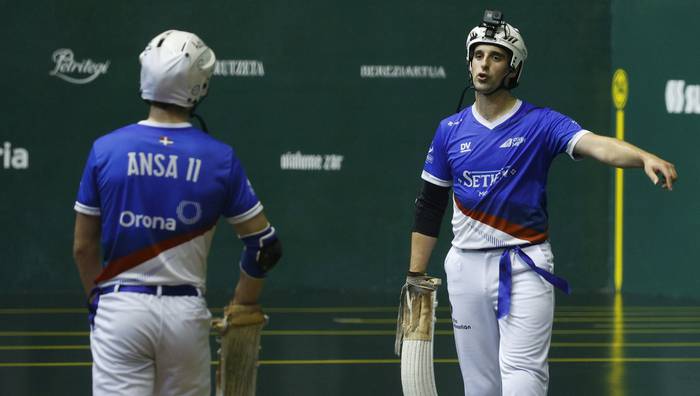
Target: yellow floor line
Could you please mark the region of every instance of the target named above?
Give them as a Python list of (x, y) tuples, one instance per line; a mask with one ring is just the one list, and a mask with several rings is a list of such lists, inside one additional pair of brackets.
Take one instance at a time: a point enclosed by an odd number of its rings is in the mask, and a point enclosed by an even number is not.
[[(264, 307), (265, 311), (269, 313), (343, 313), (366, 312), (397, 312), (397, 306), (364, 306), (346, 307), (336, 306), (334, 307)], [(18, 308), (0, 308), (0, 315), (27, 314), (86, 314), (86, 308), (65, 307), (47, 308)], [(579, 313), (584, 315), (599, 314), (604, 315), (613, 312), (613, 306), (599, 305), (597, 306), (558, 306), (555, 311), (555, 315), (561, 314), (564, 315), (577, 314)], [(686, 311), (690, 313), (700, 313), (700, 306), (693, 306), (628, 306), (624, 308), (626, 314), (641, 311), (646, 311), (664, 314), (673, 311)], [(222, 311), (222, 307), (209, 307), (210, 311), (217, 313)], [(449, 307), (445, 306), (438, 307), (438, 312), (449, 312)]]
[(0, 337), (56, 337), (61, 336), (68, 337), (72, 337), (76, 336), (81, 337), (89, 337), (89, 331), (0, 331)]
[(87, 345), (21, 345), (17, 346), (0, 346), (0, 350), (89, 350), (91, 346)]
[(595, 347), (612, 348), (616, 347), (629, 348), (662, 348), (667, 347), (671, 348), (676, 347), (681, 347), (685, 348), (692, 347), (700, 347), (700, 342), (624, 342), (620, 343), (608, 342), (551, 342), (551, 348), (565, 348), (569, 347), (574, 348), (584, 348)]
[(18, 363), (0, 363), (0, 368), (4, 367), (9, 368), (9, 367), (20, 368), (45, 367), (87, 367), (92, 365), (92, 362), (20, 362)]
[[(657, 322), (662, 323), (671, 322), (694, 323), (700, 323), (700, 316), (686, 316), (682, 317), (639, 317), (625, 318), (624, 323), (651, 322)], [(396, 325), (396, 318), (333, 318), (333, 322), (341, 324), (379, 324)], [(607, 324), (613, 322), (615, 318), (611, 316), (608, 318), (590, 317), (578, 318), (555, 318), (554, 323), (580, 323)], [(436, 323), (450, 323), (453, 321), (449, 318), (437, 318)]]
[[(666, 311), (673, 310), (684, 310), (684, 309), (700, 311), (700, 305), (691, 305), (675, 306), (671, 305), (665, 306), (645, 306), (639, 305), (629, 306), (629, 305), (624, 307), (624, 311), (652, 310)], [(610, 311), (614, 310), (613, 303), (611, 300), (610, 305), (584, 306), (557, 306), (556, 311), (582, 310), (603, 311)]]
[[(547, 360), (551, 363), (700, 363), (700, 358), (690, 357), (686, 358), (682, 357), (653, 357), (593, 358), (551, 358)], [(389, 359), (319, 359), (297, 360), (263, 360), (259, 361), (259, 365), (263, 366), (270, 365), (343, 365), (380, 364), (400, 364), (400, 359), (394, 358)], [(28, 368), (33, 367), (88, 367), (93, 364), (90, 362), (12, 362), (8, 363), (0, 363), (0, 367)], [(440, 364), (455, 364), (458, 362), (456, 358), (436, 358), (433, 363)], [(216, 361), (210, 363), (214, 366), (219, 365)]]
[[(700, 322), (700, 315), (698, 316), (672, 316), (666, 317), (654, 316), (632, 317), (626, 317), (622, 320), (626, 323), (647, 322), (687, 322), (696, 323)], [(614, 322), (616, 318), (612, 317), (606, 318), (578, 317), (574, 318), (559, 318), (555, 317), (554, 322), (567, 323), (577, 323)]]
[[(665, 334), (700, 334), (700, 328), (677, 328), (679, 329), (665, 328), (631, 329), (624, 328), (624, 335), (635, 334), (658, 334), (656, 335)], [(591, 334), (614, 334), (616, 330), (612, 328), (608, 329), (554, 329), (552, 333), (556, 335)]]
[(700, 357), (691, 357), (685, 358), (681, 357), (677, 358), (669, 357), (641, 357), (637, 358), (633, 357), (623, 357), (619, 358), (551, 358), (547, 360), (551, 363), (700, 363)]
[(684, 328), (691, 329), (695, 329), (699, 328), (699, 323), (674, 323), (652, 322), (648, 323), (623, 323), (619, 324), (611, 323), (592, 323), (590, 327), (598, 329), (619, 328), (624, 332), (631, 329), (659, 328), (676, 329), (680, 329)]
[(81, 313), (86, 314), (86, 308), (4, 308), (0, 310), (0, 314), (10, 315), (15, 314), (72, 314)]
[[(551, 342), (551, 348), (609, 348), (613, 347), (630, 348), (696, 348), (700, 347), (700, 342), (625, 342), (621, 343), (603, 342)], [(8, 346), (0, 346), (0, 351), (23, 350), (90, 350), (90, 345), (12, 345)]]
[[(262, 336), (395, 336), (395, 330), (342, 330), (344, 329), (333, 330), (313, 329), (315, 330), (266, 330), (262, 331)], [(89, 331), (0, 331), (0, 337), (89, 337)], [(625, 334), (700, 334), (700, 328), (647, 328), (641, 329), (637, 328), (627, 329), (623, 330)], [(552, 333), (556, 335), (597, 334), (613, 334), (616, 329), (554, 329)], [(437, 329), (434, 334), (441, 336), (454, 334), (452, 330), (443, 330)], [(211, 333), (210, 336), (217, 336), (217, 333)]]
[[(261, 332), (263, 336), (395, 336), (395, 330), (269, 330)], [(700, 328), (649, 328), (647, 329), (626, 329), (624, 334), (700, 334)], [(615, 329), (554, 329), (552, 334), (613, 334)], [(452, 329), (446, 330), (437, 329), (434, 334), (442, 336), (445, 335), (453, 335)]]
[[(667, 311), (653, 311), (645, 310), (644, 311), (622, 312), (625, 317), (653, 316), (674, 317), (681, 315), (697, 316), (700, 315), (700, 311), (694, 310), (674, 310), (666, 312)], [(555, 317), (611, 317), (615, 315), (615, 312), (611, 311), (600, 312), (588, 311), (570, 311), (568, 312), (555, 312)]]
[(395, 330), (269, 330), (267, 331), (262, 331), (262, 335), (267, 336), (381, 336), (388, 335), (395, 336)]

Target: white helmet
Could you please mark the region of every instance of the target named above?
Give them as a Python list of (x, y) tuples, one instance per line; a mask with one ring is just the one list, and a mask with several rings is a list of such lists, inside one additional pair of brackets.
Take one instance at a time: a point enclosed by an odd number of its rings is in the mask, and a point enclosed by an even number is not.
[(208, 92), (209, 80), (212, 74), (216, 59), (214, 52), (195, 34), (176, 30), (168, 30), (158, 35), (148, 44), (139, 57), (141, 65), (140, 85), (141, 97), (145, 100), (172, 104), (187, 108), (195, 106)]
[(474, 49), (479, 44), (487, 44), (499, 46), (509, 51), (511, 55), (510, 66), (513, 71), (517, 71), (517, 77), (506, 84), (506, 88), (511, 89), (518, 85), (522, 70), (523, 64), (527, 57), (527, 49), (524, 41), (518, 29), (507, 23), (503, 22), (495, 28), (484, 23), (472, 29), (467, 38), (466, 44), (467, 52), (467, 61), (470, 73), (471, 75), (471, 61), (474, 55)]

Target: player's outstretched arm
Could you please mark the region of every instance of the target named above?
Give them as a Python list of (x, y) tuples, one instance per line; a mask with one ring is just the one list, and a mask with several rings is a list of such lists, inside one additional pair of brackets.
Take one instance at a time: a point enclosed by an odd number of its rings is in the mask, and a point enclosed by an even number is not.
[(233, 226), (240, 239), (244, 242), (245, 246), (241, 259), (241, 272), (232, 302), (234, 304), (248, 305), (257, 304), (264, 284), (265, 275), (276, 263), (282, 255), (281, 244), (277, 238), (275, 230), (270, 224), (263, 212), (250, 219), (241, 223), (235, 224)]
[(673, 164), (622, 140), (599, 135), (592, 133), (587, 133), (577, 142), (574, 148), (574, 154), (593, 158), (606, 164), (622, 168), (643, 168), (646, 174), (655, 185), (659, 183), (660, 179), (658, 174), (663, 174), (662, 187), (671, 190), (674, 182), (678, 179), (678, 175)]
[(101, 225), (101, 217), (87, 215), (77, 212), (75, 224), (73, 250), (73, 255), (86, 296), (89, 296), (91, 291), (94, 286), (94, 281), (100, 273), (102, 269), (100, 263), (100, 247)]

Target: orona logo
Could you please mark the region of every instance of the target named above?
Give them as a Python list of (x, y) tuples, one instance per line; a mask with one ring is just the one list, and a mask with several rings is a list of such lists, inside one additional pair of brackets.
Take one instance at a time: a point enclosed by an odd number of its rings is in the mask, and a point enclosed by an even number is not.
[(176, 220), (172, 218), (167, 218), (156, 216), (150, 216), (136, 213), (129, 211), (124, 211), (120, 213), (119, 221), (120, 225), (127, 228), (143, 228), (165, 230), (172, 231), (176, 231)]
[[(159, 230), (175, 231), (177, 227), (177, 222), (175, 218), (171, 218), (158, 216), (151, 216), (143, 214), (138, 214), (128, 210), (120, 212), (119, 223), (122, 227), (129, 228), (145, 228)], [(190, 225), (197, 223), (201, 219), (202, 213), (201, 203), (192, 201), (181, 201), (178, 205), (176, 211), (177, 217), (183, 224)]]
[(666, 85), (665, 96), (666, 108), (668, 113), (675, 114), (685, 113), (686, 114), (700, 114), (700, 85), (689, 85), (683, 80), (669, 80)]
[(191, 201), (181, 201), (177, 208), (177, 215), (180, 220), (185, 224), (190, 225), (197, 223), (201, 219), (202, 211), (201, 204), (197, 202)]
[(54, 76), (73, 84), (86, 84), (91, 82), (100, 76), (108, 72), (110, 61), (102, 62), (95, 62), (90, 59), (80, 61), (76, 61), (72, 49), (63, 48), (55, 51), (52, 56), (55, 66), (53, 70), (49, 72), (49, 75)]

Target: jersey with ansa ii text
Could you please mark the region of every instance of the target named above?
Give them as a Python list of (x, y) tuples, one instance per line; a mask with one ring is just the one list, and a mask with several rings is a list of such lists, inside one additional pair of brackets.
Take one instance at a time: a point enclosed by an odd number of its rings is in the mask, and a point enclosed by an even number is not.
[(452, 222), (454, 235), (453, 246), (464, 249), (484, 249), (540, 243), (548, 240), (548, 215), (546, 207), (546, 186), (548, 171), (553, 160), (559, 154), (565, 152), (574, 158), (573, 147), (586, 132), (573, 119), (549, 109), (536, 107), (519, 99), (508, 113), (491, 122), (485, 119), (471, 106), (441, 121), (430, 146), (422, 174), (423, 179), (439, 186), (453, 188), (454, 205)]
[(103, 286), (114, 283), (125, 283), (151, 285), (166, 285), (189, 284), (204, 290), (206, 274), (206, 259), (217, 220), (222, 216), (234, 224), (248, 220), (262, 211), (262, 206), (232, 148), (187, 123), (167, 124), (142, 121), (117, 130), (94, 141), (85, 167), (74, 208), (79, 213), (101, 217), (101, 244), (104, 257), (103, 270), (95, 282)]

